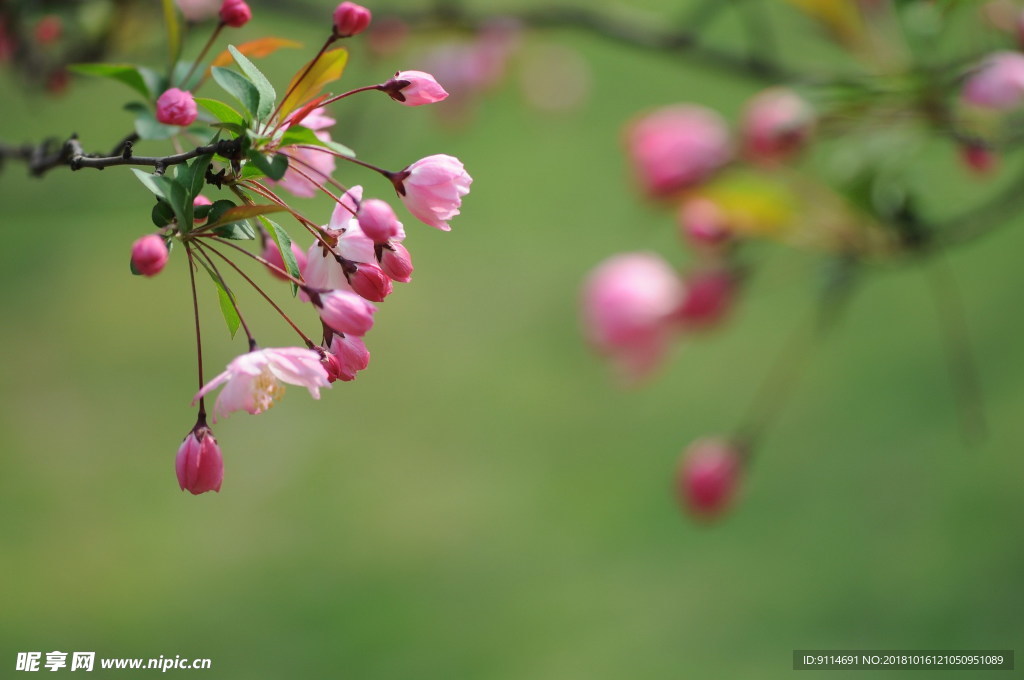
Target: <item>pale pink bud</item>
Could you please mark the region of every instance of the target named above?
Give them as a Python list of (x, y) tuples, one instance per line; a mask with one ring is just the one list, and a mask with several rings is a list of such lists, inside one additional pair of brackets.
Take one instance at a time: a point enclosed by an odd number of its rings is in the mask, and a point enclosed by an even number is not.
[(150, 277), (154, 276), (162, 271), (169, 257), (169, 251), (163, 238), (155, 234), (149, 234), (140, 238), (133, 243), (131, 254), (131, 264), (135, 271), (145, 276)]
[(243, 0), (224, 0), (220, 9), (219, 14), (221, 22), (228, 26), (236, 28), (242, 27), (251, 20), (252, 16), (251, 10), (247, 3)]
[(334, 335), (328, 356), (334, 357), (336, 370), (335, 380), (349, 381), (354, 380), (357, 372), (363, 370), (368, 366), (370, 355), (362, 338), (354, 335)]
[(382, 302), (393, 290), (393, 285), (391, 280), (378, 265), (367, 263), (357, 263), (356, 271), (349, 276), (348, 280), (351, 287), (355, 292), (367, 300), (375, 302)]
[(810, 106), (804, 99), (788, 88), (776, 87), (762, 91), (748, 102), (744, 116), (742, 127), (746, 151), (754, 159), (772, 161), (781, 160), (792, 155), (803, 146), (810, 134), (815, 116)]
[(175, 466), (180, 488), (196, 495), (210, 491), (220, 492), (223, 476), (223, 461), (220, 449), (209, 427), (206, 426), (205, 419), (201, 418), (199, 422), (183, 441), (176, 456)]
[(685, 280), (686, 290), (682, 303), (677, 312), (677, 317), (686, 327), (708, 327), (721, 320), (733, 306), (738, 282), (734, 273), (723, 269), (710, 269), (690, 274)]
[(693, 198), (683, 203), (679, 212), (679, 225), (684, 237), (691, 243), (698, 246), (717, 246), (730, 239), (732, 232), (729, 228), (727, 216), (717, 203), (707, 198)]
[(991, 55), (969, 76), (964, 84), (962, 95), (965, 101), (979, 107), (1000, 110), (1015, 108), (1024, 98), (1024, 55), (1016, 52), (1003, 51)]
[(373, 326), (373, 316), (376, 310), (375, 306), (359, 295), (353, 292), (344, 290), (336, 290), (319, 294), (319, 299), (313, 298), (314, 304), (318, 307), (321, 318), (329, 327), (340, 333), (361, 336), (365, 335)]
[(197, 118), (197, 106), (191, 93), (177, 88), (171, 88), (161, 94), (156, 103), (156, 117), (158, 121), (166, 125), (183, 126), (191, 125)]
[(966, 166), (972, 171), (977, 174), (982, 175), (990, 173), (996, 166), (997, 157), (994, 152), (982, 145), (978, 144), (966, 144), (960, 147), (961, 153), (961, 157)]
[(676, 105), (657, 110), (634, 122), (627, 131), (626, 138), (629, 154), (642, 187), (651, 197), (662, 197), (696, 185), (706, 180), (731, 160), (732, 148), (726, 123), (716, 112), (703, 107), (692, 105)]
[(391, 206), (385, 201), (378, 199), (366, 199), (360, 207), (358, 213), (358, 221), (363, 233), (377, 244), (382, 244), (404, 233), (403, 226), (398, 220)]
[(411, 281), (411, 277), (414, 270), (408, 250), (400, 243), (390, 243), (383, 248), (380, 261), (380, 265), (385, 274), (394, 281), (406, 283)]
[(370, 10), (358, 4), (346, 1), (338, 5), (333, 14), (334, 32), (337, 37), (344, 38), (351, 37), (364, 31), (370, 24), (372, 17)]
[(408, 209), (415, 217), (428, 225), (446, 231), (450, 230), (449, 220), (460, 213), (460, 208), (463, 196), (469, 193), (472, 179), (458, 159), (449, 155), (437, 154), (418, 160), (393, 177), (393, 182), (397, 191)]
[(684, 287), (676, 272), (658, 255), (647, 253), (629, 253), (611, 257), (596, 268), (589, 276), (583, 291), (583, 319), (589, 340), (601, 352), (609, 356), (628, 379), (642, 378), (658, 366), (667, 348), (671, 333), (672, 316), (684, 299)]
[[(199, 194), (194, 198), (193, 205), (195, 209), (201, 206), (207, 206), (212, 205), (212, 201), (208, 198), (201, 194)], [(207, 218), (197, 218), (193, 221), (197, 224), (202, 224), (206, 222)]]
[[(281, 270), (288, 271), (277, 244), (273, 240), (268, 238), (265, 243), (262, 258)], [(306, 252), (301, 249), (295, 242), (291, 242), (291, 249), (300, 272), (305, 269), (307, 260)], [(286, 281), (290, 280), (286, 276), (276, 269), (272, 267), (267, 267), (270, 274), (279, 279)]]
[(206, 20), (218, 14), (219, 8), (221, 4), (220, 0), (176, 0), (176, 3), (181, 11), (185, 19), (190, 22), (198, 22)]
[(439, 102), (447, 98), (448, 94), (431, 74), (420, 71), (398, 71), (393, 78), (380, 87), (393, 99), (407, 106), (417, 106)]
[(690, 445), (685, 452), (677, 478), (677, 489), (682, 504), (695, 516), (706, 519), (711, 519), (719, 515), (728, 508), (736, 492), (741, 471), (743, 454), (738, 446), (722, 439), (701, 439)]

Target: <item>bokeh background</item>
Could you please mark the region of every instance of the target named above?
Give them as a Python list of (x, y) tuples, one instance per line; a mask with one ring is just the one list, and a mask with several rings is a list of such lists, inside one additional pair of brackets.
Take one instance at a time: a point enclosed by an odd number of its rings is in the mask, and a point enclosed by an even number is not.
[[(382, 306), (369, 340), (371, 368), (313, 402), (299, 387), (265, 416), (235, 415), (215, 427), (227, 464), (222, 493), (194, 497), (179, 491), (173, 470), (176, 448), (193, 423), (194, 357), (187, 275), (180, 251), (154, 280), (128, 275), (130, 242), (149, 229), (150, 196), (124, 168), (27, 178), (16, 163), (0, 174), (2, 307), (0, 380), (0, 667), (12, 674), (17, 651), (95, 651), (100, 657), (209, 657), (211, 678), (281, 677), (554, 679), (789, 677), (793, 648), (1000, 649), (1024, 640), (1022, 406), (1021, 221), (949, 255), (965, 304), (991, 430), (983, 444), (963, 445), (934, 305), (920, 264), (871, 272), (852, 300), (835, 334), (815, 348), (792, 398), (761, 445), (733, 513), (715, 526), (697, 525), (679, 511), (671, 486), (679, 454), (694, 437), (729, 432), (795, 327), (813, 306), (822, 263), (817, 255), (766, 244), (755, 248), (757, 271), (729, 325), (681, 345), (666, 369), (641, 389), (621, 390), (581, 338), (577, 310), (581, 280), (593, 265), (614, 252), (649, 248), (683, 263), (671, 216), (639, 200), (621, 154), (620, 127), (639, 110), (677, 101), (700, 101), (733, 119), (759, 85), (656, 53), (639, 52), (576, 33), (558, 32), (527, 36), (526, 50), (567, 45), (589, 65), (589, 98), (575, 110), (553, 114), (525, 105), (514, 74), (460, 126), (440, 124), (435, 113), (367, 95), (336, 106), (338, 139), (392, 169), (440, 151), (461, 157), (476, 181), (450, 234), (405, 219), (417, 274)], [(15, 143), (78, 132), (87, 148), (107, 148), (129, 129), (128, 90), (117, 84), (77, 79), (61, 98), (28, 92), (4, 74), (0, 138)], [(955, 151), (939, 143), (919, 179), (951, 213), (981, 198), (1000, 180), (976, 180), (958, 166)], [(263, 6), (236, 41), (273, 34), (317, 45), (328, 24)], [(242, 336), (228, 340), (211, 288), (200, 290), (210, 375), (244, 349)], [(393, 61), (373, 60), (356, 40), (346, 84), (377, 82), (399, 68), (416, 68), (415, 50), (446, 36), (434, 32)], [(781, 12), (784, 54), (810, 60), (841, 59), (798, 17)], [(290, 330), (249, 296), (241, 299), (263, 345), (292, 344)], [(284, 50), (260, 63), (282, 83), (308, 54)], [(378, 177), (344, 166), (337, 177), (386, 196), (388, 188)], [(146, 38), (129, 57), (161, 59), (159, 40)], [(711, 34), (728, 44), (742, 29), (730, 18)], [(668, 12), (668, 2), (630, 2), (631, 11)], [(316, 198), (303, 209), (326, 220), (331, 205)]]

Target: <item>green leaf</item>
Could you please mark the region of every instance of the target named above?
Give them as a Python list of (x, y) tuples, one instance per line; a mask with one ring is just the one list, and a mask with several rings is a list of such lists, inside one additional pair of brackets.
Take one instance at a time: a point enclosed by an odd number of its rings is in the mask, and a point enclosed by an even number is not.
[(127, 85), (146, 98), (151, 99), (155, 98), (163, 89), (160, 76), (150, 69), (129, 64), (86, 63), (69, 65), (69, 70), (80, 74), (104, 77), (114, 79)]
[(186, 233), (190, 230), (194, 220), (194, 200), (201, 192), (205, 184), (205, 176), (212, 160), (213, 154), (205, 154), (194, 159), (186, 165), (177, 166), (179, 169), (176, 180), (186, 189), (185, 216), (184, 224), (188, 227), (182, 226), (181, 233)]
[(229, 131), (237, 135), (244, 135), (248, 130), (247, 126), (243, 124), (227, 123), (216, 123), (211, 125), (212, 127)]
[[(214, 229), (221, 226), (235, 222), (239, 222), (250, 218), (268, 214), (287, 211), (287, 208), (273, 204), (265, 204), (261, 205), (253, 205), (233, 206), (222, 212), (215, 210), (211, 210), (210, 215), (211, 222), (207, 225), (204, 225), (204, 229)], [(222, 201), (219, 201), (213, 206), (215, 207)]]
[(155, 226), (159, 228), (164, 227), (175, 219), (174, 211), (169, 204), (163, 200), (158, 200), (151, 211), (151, 218)]
[[(292, 241), (289, 235), (282, 227), (272, 220), (262, 216), (258, 219), (266, 226), (271, 237), (281, 253), (282, 259), (288, 272), (295, 278), (301, 278), (301, 274), (292, 249)], [(292, 292), (293, 296), (297, 293), (297, 284), (291, 281)]]
[(280, 180), (284, 175), (288, 168), (288, 158), (282, 154), (278, 154), (268, 157), (258, 150), (251, 149), (248, 154), (248, 158), (254, 164), (268, 177), (273, 180)]
[(217, 288), (220, 308), (232, 339), (239, 328), (240, 323), (240, 319), (237, 311), (235, 307), (235, 300), (233, 295), (217, 273), (201, 258), (193, 258), (205, 268)]
[(255, 239), (255, 231), (248, 221), (242, 221), (214, 228), (214, 233), (223, 238), (234, 240), (251, 240)]
[(243, 75), (229, 69), (221, 67), (212, 67), (211, 73), (215, 81), (238, 101), (249, 115), (255, 116), (260, 107), (260, 95), (255, 85)]
[(355, 158), (355, 152), (348, 147), (330, 140), (321, 140), (312, 129), (299, 125), (294, 125), (287, 130), (281, 137), (278, 143), (282, 146), (301, 144), (315, 146), (329, 149), (346, 156)]
[(176, 64), (181, 51), (183, 37), (183, 33), (181, 29), (181, 23), (177, 7), (174, 0), (162, 0), (163, 10), (168, 39), (169, 61), (172, 67)]
[(259, 104), (257, 114), (257, 120), (262, 121), (270, 116), (273, 111), (276, 100), (276, 92), (271, 83), (255, 65), (233, 45), (229, 45), (228, 49), (243, 72), (249, 78), (256, 88), (259, 94)]
[(141, 139), (150, 140), (168, 139), (178, 132), (179, 128), (162, 124), (155, 118), (155, 114), (146, 105), (136, 102), (125, 104), (124, 108), (135, 115), (134, 125), (135, 131)]
[(243, 131), (247, 128), (244, 117), (228, 105), (218, 100), (205, 98), (195, 98), (195, 102), (205, 108), (221, 122), (240, 126)]
[(179, 228), (186, 232), (191, 228), (191, 211), (186, 212), (186, 204), (188, 200), (187, 191), (180, 183), (168, 177), (149, 173), (137, 168), (131, 169), (146, 188), (159, 198), (163, 199), (170, 205), (179, 224)]

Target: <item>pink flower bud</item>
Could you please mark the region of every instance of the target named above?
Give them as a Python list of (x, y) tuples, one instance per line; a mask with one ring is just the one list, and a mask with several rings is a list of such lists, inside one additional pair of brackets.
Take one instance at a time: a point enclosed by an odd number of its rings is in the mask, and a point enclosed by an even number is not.
[[(265, 246), (261, 256), (271, 264), (285, 271), (288, 271), (276, 242), (269, 238), (265, 241)], [(305, 269), (307, 261), (307, 254), (295, 242), (291, 242), (291, 249), (297, 264), (300, 272)], [(279, 271), (271, 267), (266, 267), (271, 275), (279, 279), (286, 281), (290, 280)]]
[(370, 10), (358, 4), (346, 1), (338, 5), (333, 14), (334, 30), (335, 35), (340, 38), (347, 38), (363, 32), (370, 24), (372, 17)]
[(221, 4), (220, 0), (176, 0), (176, 3), (181, 11), (185, 19), (190, 22), (199, 22), (204, 21), (218, 14), (219, 8)]
[(391, 243), (383, 248), (380, 265), (385, 274), (394, 281), (405, 283), (411, 281), (411, 277), (414, 270), (408, 250), (400, 243)]
[(62, 33), (62, 23), (60, 17), (54, 14), (48, 14), (41, 18), (35, 28), (35, 37), (37, 42), (42, 45), (47, 45), (52, 44), (59, 40)]
[(450, 230), (449, 220), (460, 213), (462, 197), (469, 193), (472, 179), (458, 159), (449, 155), (437, 154), (418, 160), (396, 175), (393, 180), (397, 191), (409, 211), (418, 219), (428, 225), (446, 231)]
[(251, 20), (252, 16), (251, 10), (247, 3), (243, 0), (224, 0), (219, 11), (220, 20), (224, 24), (231, 27), (238, 28), (243, 26)]
[(711, 519), (720, 515), (728, 508), (736, 492), (743, 456), (741, 450), (736, 445), (721, 439), (701, 439), (690, 445), (684, 454), (677, 479), (677, 487), (681, 503), (695, 516), (706, 519)]
[(685, 279), (686, 290), (682, 303), (677, 312), (677, 318), (688, 327), (708, 327), (720, 321), (732, 307), (734, 303), (738, 280), (732, 272), (722, 269), (710, 269), (693, 273)]
[(1016, 107), (1024, 97), (1024, 55), (1016, 52), (1003, 51), (990, 55), (966, 80), (962, 93), (963, 99), (974, 106), (999, 110), (1006, 110)]
[[(198, 194), (194, 199), (193, 204), (194, 208), (212, 205), (212, 201), (208, 198), (201, 194)], [(202, 224), (206, 222), (208, 218), (195, 218), (194, 221), (197, 224)]]
[(150, 277), (154, 276), (162, 271), (169, 257), (169, 251), (163, 238), (156, 234), (149, 234), (140, 238), (133, 243), (131, 254), (131, 264), (135, 271), (145, 276)]
[(367, 300), (375, 302), (382, 302), (393, 290), (392, 281), (379, 266), (367, 263), (358, 263), (356, 271), (349, 276), (349, 284), (355, 292)]
[(420, 71), (400, 71), (390, 80), (382, 85), (382, 89), (393, 99), (407, 106), (417, 106), (439, 102), (447, 98), (448, 94), (431, 74)]
[(358, 212), (358, 221), (363, 233), (375, 243), (382, 244), (404, 233), (403, 226), (398, 220), (391, 206), (385, 201), (378, 199), (368, 199), (363, 201)]
[(973, 172), (980, 175), (988, 174), (995, 168), (997, 159), (996, 154), (986, 147), (980, 144), (966, 144), (960, 147), (961, 157), (965, 165)]
[(318, 301), (314, 297), (314, 302), (319, 308), (319, 313), (323, 322), (336, 331), (347, 335), (364, 336), (373, 326), (373, 316), (376, 310), (375, 306), (356, 293), (344, 290), (335, 290), (325, 293), (321, 293)]
[(166, 125), (185, 126), (189, 125), (197, 119), (197, 106), (191, 93), (177, 88), (171, 88), (160, 95), (156, 103), (156, 117), (158, 121)]
[(598, 351), (608, 356), (627, 379), (640, 379), (657, 367), (667, 350), (672, 328), (672, 316), (684, 299), (684, 287), (676, 272), (659, 256), (647, 253), (627, 253), (610, 258), (597, 267), (588, 278), (583, 291), (583, 318), (588, 338)]
[(206, 426), (205, 419), (201, 418), (199, 422), (182, 443), (177, 454), (175, 467), (180, 488), (196, 495), (210, 491), (220, 492), (223, 476), (223, 461), (220, 449), (209, 427)]
[(782, 160), (799, 151), (811, 133), (814, 115), (810, 105), (793, 91), (786, 88), (777, 87), (766, 89), (751, 99), (747, 105), (742, 126), (746, 150), (750, 157), (757, 160), (770, 161)]
[(355, 379), (357, 372), (363, 370), (368, 366), (370, 355), (362, 338), (354, 335), (334, 335), (331, 344), (330, 351), (327, 356), (333, 358), (332, 367), (336, 372), (332, 374), (329, 368), (329, 375), (334, 375), (333, 380), (350, 381)]
[(640, 183), (650, 197), (664, 197), (680, 190), (690, 188), (704, 181), (731, 160), (732, 148), (726, 123), (716, 112), (703, 107), (692, 105), (677, 105), (656, 110), (633, 123), (627, 131), (626, 138), (628, 151)]
[(679, 225), (685, 239), (695, 246), (717, 246), (729, 240), (733, 236), (728, 224), (727, 217), (717, 203), (707, 198), (693, 198), (683, 203), (679, 212)]

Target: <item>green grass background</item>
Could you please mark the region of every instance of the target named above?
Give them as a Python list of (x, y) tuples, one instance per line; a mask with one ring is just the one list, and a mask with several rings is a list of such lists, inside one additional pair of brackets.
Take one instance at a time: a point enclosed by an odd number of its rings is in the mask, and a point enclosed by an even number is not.
[[(555, 39), (580, 51), (593, 70), (589, 102), (578, 112), (552, 116), (524, 107), (513, 82), (482, 102), (470, 126), (445, 130), (427, 108), (407, 109), (372, 95), (337, 106), (339, 138), (369, 160), (395, 169), (431, 152), (462, 158), (476, 182), (449, 234), (405, 219), (416, 276), (383, 305), (369, 338), (371, 369), (313, 401), (298, 387), (267, 415), (237, 414), (214, 427), (227, 464), (223, 492), (194, 497), (179, 491), (172, 467), (177, 446), (193, 423), (194, 357), (187, 275), (180, 250), (156, 279), (133, 278), (126, 267), (130, 243), (149, 229), (150, 196), (125, 169), (53, 173), (36, 181), (12, 163), (0, 177), (1, 380), (0, 385), (0, 675), (8, 676), (18, 651), (95, 651), (100, 657), (209, 657), (209, 677), (577, 679), (788, 678), (793, 648), (1011, 649), (1022, 639), (1024, 374), (1019, 222), (948, 257), (961, 285), (992, 430), (987, 442), (971, 449), (962, 445), (933, 303), (919, 266), (880, 273), (864, 281), (837, 333), (808, 356), (804, 379), (758, 452), (734, 513), (716, 527), (697, 526), (679, 513), (670, 486), (680, 451), (696, 436), (729, 431), (813, 299), (821, 262), (811, 254), (774, 247), (757, 248), (758, 270), (728, 327), (682, 345), (665, 371), (642, 389), (622, 391), (582, 342), (576, 310), (581, 280), (595, 263), (617, 251), (651, 248), (682, 264), (671, 216), (639, 201), (619, 149), (621, 125), (640, 109), (692, 99), (720, 108), (732, 120), (755, 84), (569, 33), (531, 37), (527, 49)], [(17, 142), (78, 131), (86, 148), (107, 148), (131, 123), (118, 106), (129, 94), (119, 85), (81, 80), (61, 99), (25, 94), (4, 76), (2, 138)], [(958, 168), (953, 150), (939, 145), (922, 175), (939, 210), (958, 211), (990, 190)], [(242, 337), (229, 341), (208, 286), (201, 293), (209, 375), (245, 349)], [(314, 45), (322, 32), (296, 18), (258, 16), (237, 41), (272, 32)], [(357, 86), (418, 65), (409, 58), (374, 63), (356, 41), (348, 83)], [(248, 295), (244, 305), (263, 345), (293, 344), (288, 328)], [(345, 166), (338, 178), (387, 196), (384, 180)], [(283, 52), (263, 62), (280, 83), (305, 55)], [(792, 54), (814, 38), (808, 24), (793, 23), (785, 47)], [(325, 221), (331, 205), (320, 199), (302, 202), (307, 213)], [(310, 314), (296, 303), (290, 307), (312, 327)]]

